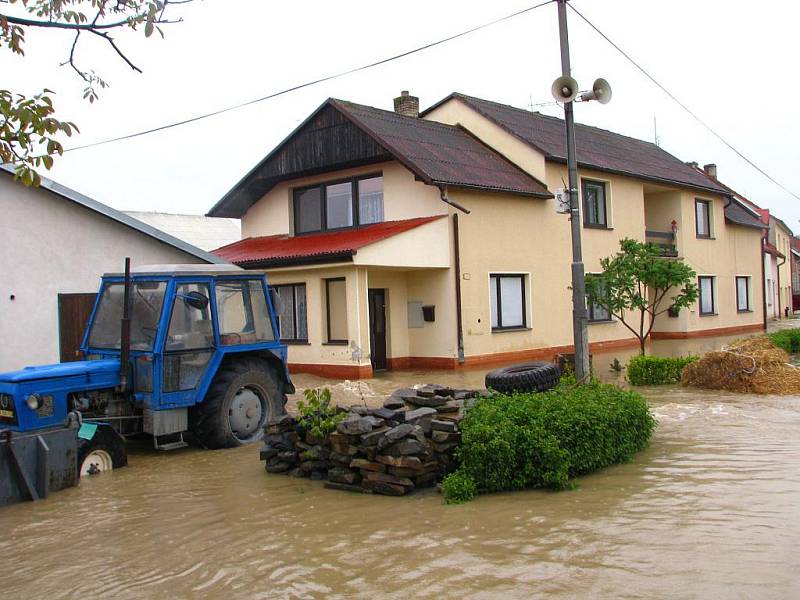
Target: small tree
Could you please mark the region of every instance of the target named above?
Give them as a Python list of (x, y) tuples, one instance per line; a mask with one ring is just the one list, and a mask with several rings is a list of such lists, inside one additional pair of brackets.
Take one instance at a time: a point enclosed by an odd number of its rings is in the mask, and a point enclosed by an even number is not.
[[(695, 280), (696, 274), (690, 267), (680, 260), (662, 258), (660, 247), (654, 244), (648, 244), (627, 238), (620, 241), (620, 250), (615, 255), (601, 259), (602, 274), (586, 274), (586, 286), (587, 302), (604, 308), (630, 330), (639, 339), (641, 355), (645, 355), (645, 344), (659, 315), (671, 309), (678, 310), (690, 306), (697, 300), (698, 290)], [(629, 323), (627, 319), (632, 319), (628, 311), (638, 312), (638, 323)], [(668, 298), (670, 292), (675, 293)]]

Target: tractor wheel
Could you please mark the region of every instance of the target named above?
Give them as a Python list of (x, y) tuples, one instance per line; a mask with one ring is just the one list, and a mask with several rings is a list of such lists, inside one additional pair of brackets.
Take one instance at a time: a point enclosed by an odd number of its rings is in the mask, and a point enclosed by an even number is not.
[(515, 365), (492, 371), (485, 376), (485, 386), (500, 393), (509, 394), (516, 392), (540, 392), (548, 390), (558, 384), (561, 374), (558, 366), (552, 363), (538, 361), (529, 363)]
[(286, 398), (274, 369), (265, 361), (253, 358), (247, 358), (223, 365), (216, 375), (203, 402), (193, 408), (191, 414), (191, 428), (197, 443), (206, 448), (213, 449), (241, 446), (260, 440), (263, 436), (264, 425), (272, 418), (285, 413)]
[(127, 466), (127, 455), (124, 440), (114, 429), (107, 425), (99, 425), (92, 439), (88, 440), (79, 437), (77, 449), (77, 468), (79, 477), (97, 474)]

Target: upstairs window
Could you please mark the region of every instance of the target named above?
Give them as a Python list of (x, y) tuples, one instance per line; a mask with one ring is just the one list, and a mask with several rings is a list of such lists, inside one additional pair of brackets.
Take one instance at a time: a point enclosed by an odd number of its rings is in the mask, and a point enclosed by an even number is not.
[(491, 325), (493, 330), (498, 331), (506, 329), (526, 328), (525, 275), (490, 275), (490, 282)]
[(380, 222), (384, 220), (383, 199), (383, 177), (379, 175), (351, 179), (334, 183), (322, 184), (295, 190), (293, 195), (295, 234), (301, 234), (348, 228)]
[(581, 184), (583, 198), (584, 220), (584, 225), (588, 227), (604, 228), (608, 227), (606, 193), (606, 185), (604, 182), (582, 179)]
[(711, 238), (710, 208), (710, 202), (705, 200), (695, 199), (696, 225), (696, 236), (699, 238)]

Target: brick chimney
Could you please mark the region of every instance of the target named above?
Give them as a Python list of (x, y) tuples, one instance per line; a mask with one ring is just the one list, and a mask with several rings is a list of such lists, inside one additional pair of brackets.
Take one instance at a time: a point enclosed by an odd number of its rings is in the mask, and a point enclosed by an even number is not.
[(711, 164), (707, 164), (702, 167), (707, 176), (715, 180), (717, 179), (717, 165), (712, 163)]
[(699, 168), (699, 164), (695, 161), (692, 161), (684, 163), (691, 167), (696, 169)]
[(415, 117), (419, 117), (419, 98), (414, 96), (409, 95), (409, 91), (401, 91), (401, 96), (394, 98), (394, 111), (398, 114), (406, 116)]

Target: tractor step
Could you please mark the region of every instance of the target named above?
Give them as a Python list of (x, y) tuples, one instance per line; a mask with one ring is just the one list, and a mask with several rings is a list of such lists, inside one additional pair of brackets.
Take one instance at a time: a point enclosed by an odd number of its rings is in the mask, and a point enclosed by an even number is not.
[[(157, 436), (153, 436), (154, 446), (156, 450), (167, 451), (187, 447), (188, 443), (183, 440), (183, 433), (177, 434), (177, 440), (173, 435)], [(172, 441), (160, 442), (165, 438), (172, 438)]]

